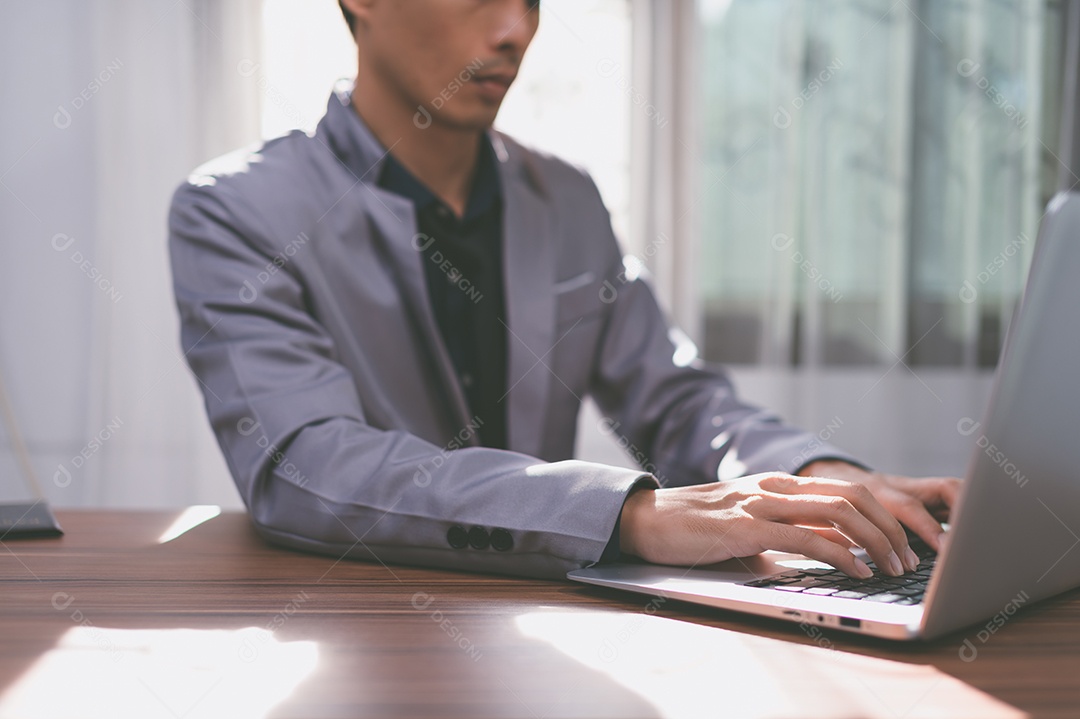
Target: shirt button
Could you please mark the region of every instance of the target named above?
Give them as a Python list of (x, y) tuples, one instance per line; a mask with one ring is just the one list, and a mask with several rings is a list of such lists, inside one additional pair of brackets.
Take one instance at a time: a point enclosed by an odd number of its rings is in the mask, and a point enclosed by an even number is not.
[(473, 379), (472, 375), (468, 373), (465, 373), (460, 376), (460, 380), (463, 387), (467, 389), (471, 388), (473, 384)]
[(467, 546), (469, 542), (469, 536), (462, 526), (454, 525), (447, 531), (447, 540), (451, 547), (457, 549), (461, 549)]
[(436, 209), (436, 214), (441, 218), (445, 219), (449, 218), (451, 213), (447, 207), (443, 205), (438, 205)]
[(490, 543), (490, 537), (488, 532), (485, 528), (478, 526), (473, 526), (468, 533), (468, 542), (471, 547), (478, 550), (486, 549)]
[(492, 548), (498, 551), (508, 551), (513, 548), (513, 538), (508, 530), (501, 528), (496, 528), (491, 531), (490, 538)]

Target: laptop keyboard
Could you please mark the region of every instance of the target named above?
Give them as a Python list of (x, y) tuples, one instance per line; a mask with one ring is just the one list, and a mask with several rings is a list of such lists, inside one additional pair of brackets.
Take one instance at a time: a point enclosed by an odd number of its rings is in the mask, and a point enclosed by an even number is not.
[(793, 570), (776, 575), (743, 583), (745, 586), (775, 589), (781, 591), (905, 605), (920, 604), (923, 600), (937, 556), (929, 546), (916, 538), (912, 538), (910, 544), (912, 549), (921, 560), (918, 569), (898, 577), (893, 577), (879, 572), (872, 561), (866, 562), (874, 572), (873, 576), (865, 580), (850, 577), (837, 569), (809, 569)]

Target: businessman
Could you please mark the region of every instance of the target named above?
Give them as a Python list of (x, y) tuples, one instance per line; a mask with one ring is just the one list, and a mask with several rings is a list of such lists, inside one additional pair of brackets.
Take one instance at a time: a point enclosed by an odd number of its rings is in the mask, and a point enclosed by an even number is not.
[[(175, 195), (169, 219), (171, 259), (185, 354), (202, 388), (212, 426), (255, 527), (269, 541), (296, 549), (367, 560), (555, 578), (572, 569), (630, 554), (657, 563), (692, 565), (775, 549), (804, 553), (858, 577), (870, 572), (848, 549), (863, 546), (881, 570), (896, 575), (917, 566), (902, 524), (936, 547), (959, 481), (951, 478), (914, 479), (868, 471), (844, 453), (738, 399), (722, 371), (685, 360), (645, 278), (626, 270), (597, 189), (584, 173), (553, 157), (529, 150), (490, 128), (540, 20), (537, 0), (341, 0), (342, 10), (358, 45), (357, 79), (335, 91), (314, 135), (296, 132), (214, 161), (196, 171)], [(578, 412), (584, 397), (591, 395), (644, 469), (632, 470), (572, 460)]]

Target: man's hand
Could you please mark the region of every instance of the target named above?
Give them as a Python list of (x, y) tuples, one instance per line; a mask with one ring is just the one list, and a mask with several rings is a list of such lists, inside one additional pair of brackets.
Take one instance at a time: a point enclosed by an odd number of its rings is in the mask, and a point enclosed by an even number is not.
[(961, 479), (948, 477), (914, 478), (871, 472), (845, 462), (827, 460), (810, 463), (799, 472), (800, 476), (815, 477), (826, 477), (860, 484), (868, 488), (875, 498), (894, 517), (916, 534), (932, 548), (940, 552), (942, 534), (941, 521), (947, 521), (950, 509), (954, 506), (961, 487)]
[[(709, 564), (736, 557), (750, 556), (769, 549), (798, 553), (832, 565), (854, 577), (869, 578), (871, 570), (848, 550), (853, 544), (863, 547), (882, 571), (895, 577), (918, 566), (918, 558), (910, 548), (903, 527), (876, 498), (867, 483), (828, 478), (802, 477), (768, 472), (725, 482), (655, 490), (645, 489), (632, 492), (623, 505), (620, 526), (621, 549), (653, 563), (683, 565)], [(891, 502), (908, 508), (903, 497), (885, 493)], [(901, 496), (904, 491), (883, 484)]]
[(936, 550), (941, 548), (942, 526), (960, 491), (959, 478), (911, 478), (872, 472), (841, 461), (818, 461), (804, 467), (798, 477), (781, 474), (762, 474), (722, 483), (667, 489), (634, 491), (624, 504), (620, 528), (620, 543), (624, 551), (655, 563), (688, 565), (713, 563), (734, 557), (749, 556), (770, 549), (798, 553), (834, 565), (852, 576), (867, 577), (871, 571), (847, 549), (861, 545), (885, 573), (896, 575), (916, 568), (919, 560), (910, 549), (900, 521)]

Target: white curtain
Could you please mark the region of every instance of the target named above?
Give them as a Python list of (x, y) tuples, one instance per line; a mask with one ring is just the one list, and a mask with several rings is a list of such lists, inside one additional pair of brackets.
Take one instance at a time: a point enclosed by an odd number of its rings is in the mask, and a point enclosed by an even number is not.
[(983, 411), (995, 357), (1023, 282), (1043, 206), (1057, 174), (1054, 100), (1061, 67), (1057, 4), (1032, 0), (956, 3), (831, 0), (700, 0), (684, 3), (635, 0), (635, 86), (672, 122), (635, 124), (635, 228), (643, 228), (646, 243), (661, 238), (649, 259), (668, 307), (710, 360), (728, 363), (744, 395), (884, 469), (913, 473), (962, 473), (972, 447), (955, 425)]
[(974, 0), (964, 3), (827, 0), (820, 2), (744, 2), (704, 3), (702, 17), (702, 102), (706, 120), (699, 152), (702, 183), (722, 178), (703, 213), (705, 273), (700, 275), (706, 307), (709, 354), (728, 361), (758, 362), (773, 366), (888, 365), (905, 356), (910, 364), (941, 367), (992, 368), (1023, 282), (1042, 211), (1055, 186), (1060, 48), (1060, 6), (1043, 0)]
[[(0, 56), (9, 70), (0, 80), (6, 110), (0, 118), (0, 228), (6, 253), (0, 292), (0, 362), (35, 468), (49, 499), (57, 506), (171, 507), (196, 502), (240, 505), (211, 434), (193, 380), (181, 356), (167, 259), (166, 214), (173, 189), (197, 163), (259, 139), (258, 90), (239, 69), (242, 60), (258, 61), (261, 2), (257, 0), (139, 0), (50, 0), (30, 3), (5, 3), (0, 10)], [(0, 433), (0, 488), (3, 500), (24, 496), (7, 433)]]

